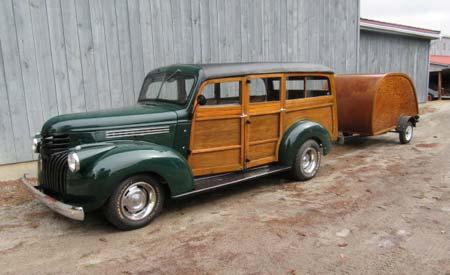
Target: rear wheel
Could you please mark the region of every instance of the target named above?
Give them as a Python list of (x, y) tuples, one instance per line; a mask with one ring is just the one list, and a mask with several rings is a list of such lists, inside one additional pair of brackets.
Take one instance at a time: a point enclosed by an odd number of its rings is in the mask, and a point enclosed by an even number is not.
[(413, 124), (409, 121), (401, 128), (403, 129), (399, 131), (399, 139), (401, 144), (406, 144), (410, 142), (412, 140), (413, 136)]
[(128, 178), (119, 185), (106, 204), (104, 208), (104, 213), (107, 220), (118, 228), (124, 230), (131, 230), (146, 226), (154, 218), (161, 212), (164, 201), (164, 190), (159, 182), (153, 177), (145, 175), (139, 175)]
[(294, 164), (292, 168), (292, 174), (295, 179), (303, 181), (309, 180), (315, 176), (320, 166), (322, 151), (318, 143), (312, 139), (306, 141), (298, 150)]

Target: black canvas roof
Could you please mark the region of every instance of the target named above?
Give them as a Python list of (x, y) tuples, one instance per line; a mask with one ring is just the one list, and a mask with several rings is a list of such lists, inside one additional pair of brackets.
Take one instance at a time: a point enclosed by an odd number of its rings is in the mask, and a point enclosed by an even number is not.
[(328, 73), (333, 73), (332, 69), (323, 65), (303, 63), (296, 63), (284, 62), (280, 63), (260, 62), (255, 63), (235, 63), (201, 64), (194, 64), (191, 66), (199, 67), (203, 78), (206, 79), (235, 76), (253, 74), (269, 73), (292, 72), (305, 72)]

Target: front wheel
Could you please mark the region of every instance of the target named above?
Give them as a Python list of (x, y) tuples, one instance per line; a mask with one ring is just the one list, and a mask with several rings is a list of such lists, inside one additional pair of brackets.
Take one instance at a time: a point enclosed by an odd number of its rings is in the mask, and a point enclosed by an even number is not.
[(119, 229), (126, 230), (130, 230), (140, 228), (145, 226), (162, 211), (164, 200), (164, 190), (158, 180), (150, 176), (144, 175), (139, 175), (128, 178), (121, 183), (114, 192), (104, 207), (104, 213), (107, 220)]
[(401, 128), (403, 128), (399, 133), (399, 139), (401, 144), (406, 144), (410, 142), (412, 140), (413, 136), (413, 125), (411, 122), (407, 122), (405, 126)]
[(320, 166), (322, 151), (318, 143), (312, 139), (306, 141), (299, 149), (296, 156), (292, 169), (292, 173), (295, 179), (302, 181), (309, 180), (315, 176)]

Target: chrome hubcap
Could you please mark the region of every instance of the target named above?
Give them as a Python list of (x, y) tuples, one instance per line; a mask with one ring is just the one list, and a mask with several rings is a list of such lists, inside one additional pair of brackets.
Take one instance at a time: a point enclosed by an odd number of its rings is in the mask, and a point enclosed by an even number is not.
[(303, 153), (302, 160), (302, 169), (305, 173), (309, 174), (313, 172), (315, 169), (317, 165), (317, 161), (318, 155), (317, 157), (317, 152), (314, 148), (310, 147)]
[(413, 130), (412, 126), (409, 125), (405, 130), (405, 136), (406, 140), (410, 140), (412, 138)]
[(149, 184), (145, 182), (136, 182), (129, 186), (125, 191), (122, 196), (121, 201), (121, 211), (123, 215), (132, 220), (140, 220), (146, 217), (151, 213), (155, 206), (156, 202), (156, 192), (154, 188)]

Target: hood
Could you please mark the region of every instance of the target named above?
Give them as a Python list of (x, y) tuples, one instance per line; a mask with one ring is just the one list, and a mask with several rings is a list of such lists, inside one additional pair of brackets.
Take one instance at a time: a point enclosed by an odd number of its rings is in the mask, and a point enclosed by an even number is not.
[(48, 120), (43, 126), (41, 133), (42, 134), (75, 132), (94, 131), (112, 129), (116, 128), (140, 126), (152, 124), (167, 123), (175, 123), (177, 119), (177, 115), (175, 111), (181, 109), (171, 104), (142, 105), (138, 104), (133, 106), (92, 112), (78, 113), (56, 116)]

